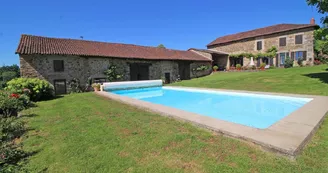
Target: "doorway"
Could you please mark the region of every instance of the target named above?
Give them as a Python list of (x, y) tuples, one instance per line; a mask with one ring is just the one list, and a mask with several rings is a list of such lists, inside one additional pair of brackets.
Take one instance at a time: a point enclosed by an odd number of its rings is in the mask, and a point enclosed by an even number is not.
[(130, 80), (132, 81), (145, 80), (149, 80), (149, 68), (150, 64), (132, 63), (134, 64), (130, 64)]
[(66, 80), (64, 79), (60, 79), (62, 80), (54, 80), (54, 83), (55, 95), (60, 95), (68, 93), (66, 91)]
[(186, 80), (190, 79), (190, 62), (179, 62), (178, 64), (180, 79), (182, 80)]

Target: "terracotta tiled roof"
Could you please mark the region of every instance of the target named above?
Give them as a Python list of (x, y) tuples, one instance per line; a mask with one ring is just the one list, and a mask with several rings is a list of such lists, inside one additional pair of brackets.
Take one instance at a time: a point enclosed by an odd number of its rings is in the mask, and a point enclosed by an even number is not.
[(211, 61), (208, 59), (191, 51), (174, 50), (170, 49), (160, 48), (155, 47), (141, 46), (129, 44), (125, 44), (111, 43), (91, 41), (72, 39), (53, 38), (37, 36), (27, 35), (22, 35), (20, 41), (19, 45), (16, 51), (16, 54), (35, 54), (54, 55), (52, 54), (61, 55), (69, 55), (86, 56), (105, 57), (128, 58), (140, 59), (157, 60), (180, 60), (203, 61)]
[(218, 38), (207, 45), (208, 47), (211, 46), (219, 44), (227, 43), (235, 41), (243, 40), (244, 39), (256, 37), (273, 34), (283, 32), (300, 29), (309, 28), (313, 27), (314, 28), (318, 27), (317, 25), (313, 24), (277, 24), (279, 25), (275, 25), (267, 27), (257, 29), (249, 31), (239, 33), (225, 36), (221, 37)]

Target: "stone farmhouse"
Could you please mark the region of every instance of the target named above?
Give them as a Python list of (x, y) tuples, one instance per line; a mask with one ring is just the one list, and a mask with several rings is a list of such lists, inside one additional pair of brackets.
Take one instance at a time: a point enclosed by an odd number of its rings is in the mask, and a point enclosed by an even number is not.
[[(202, 51), (206, 53), (209, 49), (211, 51), (219, 51), (227, 54), (250, 53), (255, 54), (261, 52), (263, 53), (273, 46), (277, 48), (278, 51), (275, 58), (260, 57), (255, 60), (255, 64), (258, 66), (262, 63), (270, 64), (271, 66), (282, 67), (287, 56), (296, 61), (301, 58), (309, 64), (313, 64), (314, 58), (314, 30), (318, 28), (313, 17), (309, 24), (280, 24), (248, 31), (221, 37), (216, 39), (207, 45), (208, 50)], [(213, 63), (224, 69), (228, 69), (232, 66), (236, 67), (236, 64), (241, 64), (242, 66), (246, 66), (250, 63), (250, 59), (245, 57), (236, 58), (232, 58), (228, 56), (212, 54), (208, 52), (212, 55)]]
[(192, 48), (186, 51), (128, 44), (111, 43), (73, 39), (43, 37), (30, 35), (22, 35), (17, 49), (15, 54), (19, 54), (21, 73), (21, 77), (36, 77), (47, 80), (54, 85), (56, 94), (65, 94), (69, 89), (68, 83), (75, 78), (80, 80), (82, 86), (92, 79), (92, 82), (106, 82), (106, 77), (103, 73), (109, 66), (114, 65), (118, 73), (123, 75), (122, 80), (132, 81), (139, 80), (165, 79), (167, 83), (179, 79), (184, 80), (202, 76), (209, 75), (212, 71), (212, 66), (217, 65), (220, 70), (226, 70), (237, 64), (247, 66), (250, 62), (249, 58), (244, 57), (236, 58), (229, 57), (229, 54), (243, 53), (244, 52), (251, 53), (264, 52), (270, 47), (275, 46), (278, 50), (276, 57), (272, 58), (265, 57), (261, 57), (254, 61), (258, 67), (262, 62), (277, 67), (283, 66), (285, 58), (289, 56), (296, 61), (302, 57), (307, 63), (312, 64), (314, 56), (313, 47), (313, 32), (318, 27), (315, 23), (313, 18), (310, 24), (281, 24), (225, 36), (216, 39), (207, 45), (207, 49), (198, 49)]

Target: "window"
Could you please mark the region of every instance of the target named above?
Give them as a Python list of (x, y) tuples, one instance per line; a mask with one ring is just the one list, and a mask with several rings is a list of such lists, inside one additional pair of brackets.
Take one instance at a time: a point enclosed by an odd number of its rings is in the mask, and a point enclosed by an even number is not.
[(286, 46), (286, 37), (282, 37), (284, 38), (279, 38), (279, 46), (281, 47)]
[(279, 62), (280, 60), (280, 65), (284, 65), (286, 57), (286, 53), (280, 53), (279, 55), (280, 57)]
[(285, 63), (286, 58), (289, 57), (289, 52), (281, 52), (283, 53), (279, 53), (279, 56), (276, 64), (278, 65), (276, 66), (280, 65), (284, 65)]
[(299, 51), (295, 52), (295, 53), (294, 57), (295, 55), (294, 59), (296, 60), (303, 59), (303, 51)]
[(257, 41), (257, 50), (262, 50), (262, 41)]
[(303, 35), (296, 35), (295, 38), (295, 44), (303, 44)]
[(63, 72), (64, 70), (64, 61), (62, 60), (55, 60), (53, 61), (54, 67), (54, 71), (57, 72)]

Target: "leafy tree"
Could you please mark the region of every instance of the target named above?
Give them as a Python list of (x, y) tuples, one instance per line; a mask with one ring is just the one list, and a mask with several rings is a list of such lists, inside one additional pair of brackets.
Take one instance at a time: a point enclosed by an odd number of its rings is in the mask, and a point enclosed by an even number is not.
[(12, 65), (10, 66), (4, 66), (0, 67), (0, 89), (3, 89), (6, 85), (7, 82), (14, 78), (16, 78), (20, 76), (20, 70), (18, 66), (19, 65)]
[[(326, 14), (328, 11), (328, 1), (326, 0), (307, 0), (305, 1), (309, 4), (307, 5), (314, 6), (316, 7), (318, 12), (322, 14)], [(326, 16), (325, 16), (321, 18), (321, 22), (325, 24), (327, 24), (328, 22), (328, 17)]]
[(314, 36), (315, 40), (314, 49), (317, 55), (328, 54), (328, 29), (327, 25), (324, 25), (323, 27), (319, 29), (314, 32)]
[(167, 48), (162, 44), (160, 44), (156, 47), (161, 48)]

